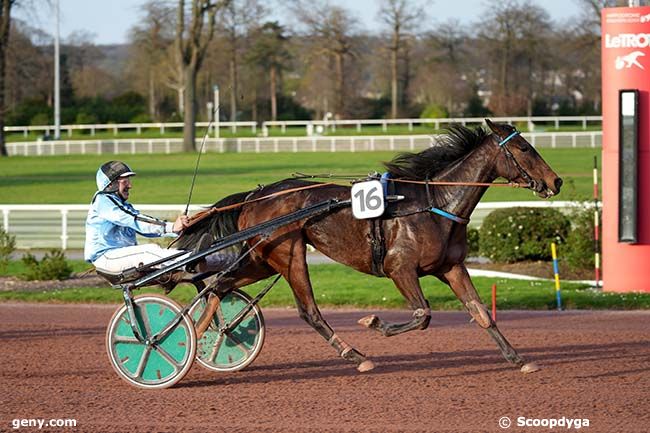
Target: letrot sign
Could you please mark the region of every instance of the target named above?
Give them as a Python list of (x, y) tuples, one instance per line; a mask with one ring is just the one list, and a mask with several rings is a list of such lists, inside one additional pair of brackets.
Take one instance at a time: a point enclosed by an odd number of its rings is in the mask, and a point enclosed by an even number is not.
[(602, 90), (603, 112), (603, 226), (603, 290), (616, 292), (639, 291), (650, 292), (650, 68), (650, 7), (606, 8), (602, 10)]

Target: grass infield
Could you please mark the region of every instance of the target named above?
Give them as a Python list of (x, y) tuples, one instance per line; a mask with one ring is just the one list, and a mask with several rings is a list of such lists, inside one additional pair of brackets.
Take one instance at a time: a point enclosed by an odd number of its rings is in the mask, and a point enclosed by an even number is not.
[[(130, 201), (134, 203), (181, 204), (186, 202), (197, 155), (193, 154), (152, 155), (83, 155), (0, 158), (0, 204), (87, 204), (95, 191), (94, 176), (98, 166), (110, 159), (122, 159), (137, 172)], [(259, 184), (267, 184), (288, 177), (295, 172), (363, 175), (372, 171), (382, 171), (381, 161), (388, 161), (396, 154), (389, 152), (368, 153), (290, 153), (264, 154), (208, 153), (202, 157), (191, 203), (210, 204), (229, 194), (252, 189)], [(395, 308), (406, 307), (401, 296), (389, 280), (366, 276), (339, 265), (319, 265), (310, 267), (317, 299), (320, 305)], [(593, 158), (600, 155), (601, 149), (539, 149), (540, 153), (553, 169), (566, 181), (558, 200), (591, 199)], [(514, 280), (497, 280), (499, 291), (499, 308), (524, 308), (541, 309), (554, 308), (554, 290), (552, 282), (526, 282)], [(576, 284), (565, 283), (562, 291), (567, 308), (649, 308), (650, 295), (600, 293)], [(119, 291), (103, 288), (83, 288), (34, 293), (20, 292), (0, 292), (0, 300), (59, 302), (100, 302), (115, 303), (121, 300)], [(424, 278), (422, 285), (433, 309), (460, 309), (461, 305), (449, 288), (431, 278)], [(482, 201), (502, 201), (535, 200), (530, 191), (506, 188), (490, 188)], [(285, 283), (280, 283), (263, 301), (262, 306), (293, 306), (293, 297)], [(489, 290), (495, 280), (491, 278), (473, 278), (485, 302), (489, 300)], [(185, 303), (191, 298), (194, 289), (182, 286), (173, 292), (173, 297)], [(12, 263), (8, 272), (14, 275), (21, 271)], [(248, 290), (252, 295), (261, 289), (258, 283)], [(84, 264), (75, 264), (75, 271), (83, 269)]]
[[(186, 203), (196, 161), (197, 154), (182, 154), (161, 155), (80, 155), (0, 158), (0, 204), (87, 204), (95, 191), (95, 172), (102, 163), (112, 159), (121, 159), (139, 174), (133, 180), (133, 188), (130, 201), (136, 204), (181, 204)], [(289, 177), (294, 172), (348, 174), (363, 176), (372, 171), (383, 171), (382, 161), (387, 161), (396, 156), (395, 152), (323, 153), (298, 153), (257, 154), (251, 153), (209, 153), (202, 156), (192, 200), (196, 204), (210, 204), (229, 194), (252, 189), (259, 184), (267, 184)], [(562, 193), (556, 199), (561, 200), (590, 199), (593, 193), (592, 176), (594, 155), (600, 157), (601, 149), (582, 148), (572, 149), (539, 149), (540, 154), (565, 181)], [(523, 201), (535, 199), (530, 191), (502, 187), (489, 189), (482, 201)]]
[[(310, 265), (310, 273), (316, 299), (319, 305), (333, 307), (374, 308), (407, 308), (405, 301), (389, 279), (365, 275), (339, 264)], [(492, 284), (496, 283), (498, 294), (497, 301), (498, 309), (528, 309), (543, 310), (555, 308), (555, 290), (553, 281), (527, 281), (510, 279), (474, 277), (473, 281), (484, 303), (490, 305)], [(650, 294), (630, 293), (606, 293), (589, 288), (586, 284), (562, 282), (562, 293), (563, 305), (568, 309), (650, 309)], [(34, 292), (12, 291), (0, 292), (0, 301), (46, 302), (53, 303), (122, 303), (121, 291), (109, 288), (108, 283), (105, 288), (81, 288)], [(426, 277), (419, 280), (432, 309), (439, 310), (461, 310), (462, 306), (449, 287), (432, 277)], [(295, 307), (292, 292), (282, 278), (261, 302), (261, 307)], [(170, 296), (185, 305), (197, 293), (191, 285), (177, 287)], [(262, 281), (243, 289), (251, 295), (257, 295), (268, 282)], [(159, 288), (146, 287), (135, 293), (163, 293)], [(80, 261), (73, 261), (73, 267), (78, 271), (89, 266)], [(21, 272), (21, 264), (16, 264), (10, 273), (15, 274)]]

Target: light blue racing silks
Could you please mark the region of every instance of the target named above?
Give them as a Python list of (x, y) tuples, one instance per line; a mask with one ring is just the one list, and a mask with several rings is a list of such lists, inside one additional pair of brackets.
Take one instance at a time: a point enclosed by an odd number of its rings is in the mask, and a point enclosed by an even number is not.
[(171, 231), (174, 224), (143, 215), (130, 204), (122, 199), (116, 193), (96, 193), (90, 206), (86, 221), (86, 238), (84, 252), (85, 261), (93, 262), (108, 250), (136, 245), (136, 234), (148, 237), (176, 237), (177, 235)]

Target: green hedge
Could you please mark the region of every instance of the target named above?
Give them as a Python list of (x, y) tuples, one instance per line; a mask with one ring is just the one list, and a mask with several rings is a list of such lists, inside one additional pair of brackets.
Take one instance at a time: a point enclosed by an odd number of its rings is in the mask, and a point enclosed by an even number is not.
[(479, 241), (480, 237), (479, 230), (474, 228), (468, 228), (467, 233), (468, 251), (467, 256), (474, 257), (479, 255)]
[(514, 262), (526, 260), (551, 260), (550, 242), (555, 242), (559, 244), (565, 241), (571, 229), (571, 225), (569, 219), (557, 210), (536, 208), (514, 207), (515, 208), (499, 209), (492, 212), (486, 217), (480, 229), (479, 244), (479, 251), (481, 255), (497, 262)]
[(45, 254), (43, 258), (39, 261), (34, 255), (27, 253), (22, 257), (22, 261), (27, 270), (19, 277), (26, 280), (61, 280), (69, 278), (72, 272), (72, 267), (67, 261), (62, 250), (54, 249)]
[(4, 272), (7, 267), (12, 254), (15, 250), (15, 236), (11, 235), (4, 230), (0, 228), (0, 272)]
[[(567, 238), (563, 253), (560, 257), (570, 266), (576, 268), (589, 269), (594, 267), (594, 209), (582, 207), (571, 213), (572, 229)], [(602, 250), (600, 244), (598, 250)]]

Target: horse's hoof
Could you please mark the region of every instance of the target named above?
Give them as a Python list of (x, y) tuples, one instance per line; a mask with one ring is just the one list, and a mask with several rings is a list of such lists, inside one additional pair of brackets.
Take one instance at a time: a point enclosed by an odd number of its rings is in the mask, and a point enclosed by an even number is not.
[(541, 370), (541, 367), (535, 363), (533, 362), (529, 362), (531, 363), (527, 363), (522, 366), (520, 371), (525, 374), (532, 373)]
[(367, 328), (373, 328), (376, 323), (378, 319), (379, 318), (375, 315), (370, 315), (358, 320), (358, 323), (363, 326)]
[(357, 366), (357, 370), (360, 372), (366, 372), (372, 370), (375, 366), (373, 362), (369, 360), (366, 360), (361, 363)]

